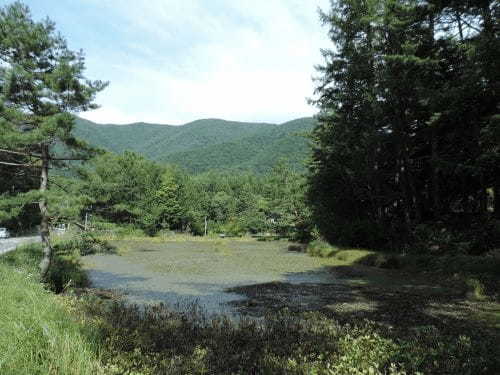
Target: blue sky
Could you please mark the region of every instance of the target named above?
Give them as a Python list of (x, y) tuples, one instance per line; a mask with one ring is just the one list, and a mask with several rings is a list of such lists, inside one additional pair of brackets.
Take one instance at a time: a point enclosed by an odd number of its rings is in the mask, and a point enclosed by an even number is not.
[(47, 17), (56, 22), (57, 28), (67, 40), (72, 49), (81, 49), (85, 52), (88, 78), (110, 80), (110, 86), (98, 95), (97, 102), (102, 106), (98, 110), (81, 114), (84, 118), (103, 123), (127, 123), (139, 121), (172, 124), (181, 124), (201, 118), (219, 118), (242, 121), (283, 122), (300, 117), (313, 115), (316, 110), (306, 103), (306, 98), (312, 96), (314, 86), (310, 78), (315, 74), (313, 66), (322, 63), (320, 48), (330, 48), (326, 28), (320, 25), (317, 8), (328, 9), (329, 0), (23, 0), (31, 9), (35, 20)]

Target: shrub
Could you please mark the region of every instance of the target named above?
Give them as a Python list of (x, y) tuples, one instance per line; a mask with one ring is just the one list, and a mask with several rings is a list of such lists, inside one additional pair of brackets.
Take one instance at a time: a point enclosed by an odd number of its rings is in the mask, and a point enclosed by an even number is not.
[(443, 222), (436, 222), (419, 224), (413, 231), (413, 240), (410, 249), (415, 253), (421, 254), (426, 253), (434, 255), (481, 255), (496, 248), (500, 247), (500, 222), (489, 218), (476, 217), (456, 214), (456, 216), (444, 218)]
[(246, 229), (243, 224), (239, 221), (235, 219), (231, 219), (226, 223), (221, 226), (220, 231), (221, 232), (229, 236), (240, 236), (245, 234), (246, 230)]
[(325, 258), (328, 257), (334, 256), (339, 250), (338, 248), (332, 246), (326, 242), (321, 240), (317, 240), (312, 242), (307, 246), (307, 253), (312, 256), (321, 257)]
[(55, 253), (62, 255), (63, 254), (72, 254), (76, 252), (83, 256), (98, 253), (107, 253), (114, 252), (115, 249), (106, 241), (98, 238), (89, 232), (82, 232), (72, 236), (71, 238), (64, 238), (56, 240), (53, 246)]
[(102, 221), (93, 221), (93, 227), (94, 233), (100, 237), (110, 239), (114, 239), (116, 238), (121, 239), (127, 237), (139, 237), (141, 238), (146, 237), (146, 233), (141, 229), (134, 225), (130, 224), (119, 224)]
[(475, 278), (467, 278), (465, 282), (469, 289), (468, 289), (467, 293), (467, 297), (473, 300), (481, 301), (486, 299), (487, 297), (485, 294), (485, 287), (481, 281)]
[(366, 256), (360, 259), (358, 263), (368, 266), (379, 268), (388, 269), (398, 269), (402, 267), (402, 257), (396, 254), (373, 253)]

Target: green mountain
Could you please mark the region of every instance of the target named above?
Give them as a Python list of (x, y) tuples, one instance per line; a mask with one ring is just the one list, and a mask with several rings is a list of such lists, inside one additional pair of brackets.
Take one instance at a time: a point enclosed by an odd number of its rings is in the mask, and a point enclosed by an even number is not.
[(216, 119), (199, 120), (179, 126), (139, 123), (126, 125), (98, 124), (77, 117), (74, 134), (92, 145), (114, 152), (120, 153), (126, 150), (134, 151), (140, 153), (153, 160), (179, 165), (191, 172), (202, 172), (210, 169), (268, 171), (279, 159), (286, 158), (297, 168), (301, 168), (309, 152), (308, 140), (303, 136), (312, 129), (315, 123), (313, 118), (304, 118), (295, 120), (279, 125), (267, 123), (255, 123), (235, 122)]

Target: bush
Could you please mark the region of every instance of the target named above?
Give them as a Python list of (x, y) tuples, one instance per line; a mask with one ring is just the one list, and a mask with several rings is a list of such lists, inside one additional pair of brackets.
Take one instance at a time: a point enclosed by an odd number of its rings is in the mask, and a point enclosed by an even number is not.
[(302, 244), (290, 244), (288, 247), (288, 251), (297, 252), (304, 252), (307, 248), (308, 247)]
[(246, 229), (242, 224), (241, 222), (236, 219), (231, 219), (220, 227), (220, 232), (218, 233), (223, 233), (229, 236), (240, 236), (245, 234), (246, 233)]
[(467, 278), (465, 282), (469, 289), (467, 293), (467, 297), (470, 299), (478, 301), (482, 301), (488, 298), (485, 294), (485, 287), (483, 283), (479, 280), (475, 278)]
[(146, 233), (141, 229), (131, 224), (119, 224), (102, 221), (94, 221), (93, 226), (94, 234), (100, 237), (113, 238), (136, 237), (145, 237)]
[(98, 253), (111, 253), (115, 251), (114, 247), (104, 240), (97, 238), (90, 232), (82, 232), (72, 236), (70, 239), (64, 238), (56, 240), (53, 245), (54, 252), (60, 255), (65, 254), (72, 254), (76, 252), (83, 256)]
[(446, 255), (481, 255), (500, 247), (500, 222), (492, 219), (471, 217), (464, 215), (457, 215), (454, 217), (444, 218), (443, 222), (436, 222), (419, 224), (413, 231), (413, 241), (410, 250), (419, 254)]
[(307, 253), (312, 256), (318, 257), (322, 257), (324, 258), (333, 256), (340, 250), (337, 248), (332, 246), (326, 242), (321, 240), (317, 240), (312, 242), (307, 246)]

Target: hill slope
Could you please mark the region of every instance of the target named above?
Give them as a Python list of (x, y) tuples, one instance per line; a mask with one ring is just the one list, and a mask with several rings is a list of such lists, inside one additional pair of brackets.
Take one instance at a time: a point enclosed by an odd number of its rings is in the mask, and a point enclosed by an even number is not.
[(281, 158), (289, 159), (294, 165), (300, 168), (309, 151), (306, 139), (300, 135), (311, 130), (314, 125), (313, 118), (304, 118), (277, 125), (265, 123), (252, 123), (236, 122), (214, 119), (199, 120), (180, 126), (137, 123), (128, 125), (98, 124), (83, 119), (77, 118), (74, 134), (93, 145), (118, 153), (128, 150), (140, 153), (153, 160), (179, 165), (193, 172), (202, 172), (210, 169), (249, 170), (260, 172), (268, 170)]

